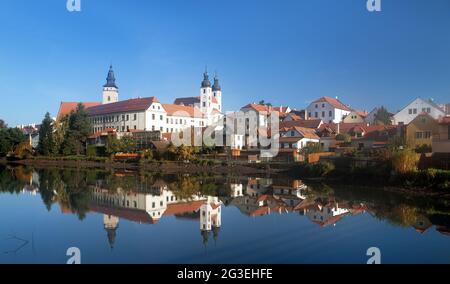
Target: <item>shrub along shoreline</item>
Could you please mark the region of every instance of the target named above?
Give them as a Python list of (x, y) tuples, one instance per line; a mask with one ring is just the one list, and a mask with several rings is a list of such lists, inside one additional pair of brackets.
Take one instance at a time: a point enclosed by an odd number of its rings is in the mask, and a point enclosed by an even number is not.
[(303, 178), (326, 181), (343, 182), (350, 184), (373, 185), (390, 186), (401, 187), (405, 189), (418, 191), (425, 190), (431, 190), (439, 192), (450, 192), (450, 171), (446, 170), (433, 169), (419, 170), (415, 169), (400, 173), (393, 170), (390, 164), (387, 163), (369, 167), (357, 168), (339, 168), (328, 162), (321, 162), (314, 164), (300, 163), (289, 170), (290, 175), (291, 173)]

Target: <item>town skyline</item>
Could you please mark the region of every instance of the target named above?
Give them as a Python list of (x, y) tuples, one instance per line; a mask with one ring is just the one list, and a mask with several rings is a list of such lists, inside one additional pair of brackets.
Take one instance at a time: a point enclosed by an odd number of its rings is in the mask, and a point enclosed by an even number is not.
[[(55, 117), (60, 101), (98, 101), (108, 66), (113, 63), (122, 100), (139, 97), (155, 96), (166, 102), (172, 102), (176, 97), (196, 96), (206, 64), (212, 77), (217, 70), (224, 90), (224, 111), (235, 111), (249, 103), (264, 100), (274, 105), (302, 109), (315, 99), (323, 96), (336, 97), (355, 108), (369, 111), (375, 107), (385, 105), (392, 112), (398, 111), (416, 97), (431, 98), (440, 103), (446, 103), (450, 93), (450, 71), (448, 67), (450, 40), (444, 36), (450, 20), (444, 13), (450, 4), (445, 1), (436, 1), (431, 4), (418, 1), (400, 1), (383, 3), (383, 11), (377, 14), (367, 12), (363, 1), (360, 6), (351, 1), (342, 1), (338, 4), (324, 1), (285, 1), (284, 6), (272, 1), (258, 2), (249, 0), (239, 4), (241, 9), (231, 9), (238, 3), (200, 1), (187, 4), (174, 0), (183, 12), (173, 12), (170, 8), (173, 3), (140, 3), (139, 10), (131, 5), (125, 7), (135, 16), (130, 21), (122, 12), (125, 4), (100, 1), (83, 3), (83, 10), (79, 13), (68, 13), (63, 5), (52, 3), (27, 3), (32, 9), (22, 10), (23, 1), (10, 1), (0, 12), (0, 25), (7, 27), (28, 23), (16, 29), (4, 29), (10, 43), (0, 47), (0, 59), (3, 63), (0, 69), (0, 84), (5, 98), (1, 108), (2, 117), (10, 126), (40, 122), (47, 110)], [(33, 100), (33, 108), (18, 114), (17, 109), (26, 101)], [(415, 33), (410, 33), (410, 22), (414, 23)], [(176, 18), (185, 23), (181, 25), (172, 22)], [(253, 22), (248, 22), (247, 15), (251, 15)], [(33, 38), (33, 44), (27, 44), (29, 38)], [(433, 25), (437, 20), (441, 25)]]

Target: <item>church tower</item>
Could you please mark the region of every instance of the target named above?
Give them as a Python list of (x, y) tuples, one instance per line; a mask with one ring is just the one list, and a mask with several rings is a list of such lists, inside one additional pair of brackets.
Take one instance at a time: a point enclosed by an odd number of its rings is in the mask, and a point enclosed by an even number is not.
[(213, 108), (212, 105), (212, 95), (213, 97), (212, 91), (211, 84), (207, 70), (205, 70), (204, 77), (204, 78), (201, 84), (200, 95), (200, 109), (203, 113), (207, 114), (211, 113)]
[(115, 82), (115, 77), (112, 65), (111, 64), (108, 74), (107, 78), (107, 82), (103, 87), (103, 99), (102, 103), (105, 104), (114, 103), (119, 101), (119, 95), (118, 88)]
[(218, 106), (218, 110), (222, 112), (222, 91), (221, 87), (219, 83), (219, 79), (217, 73), (214, 78), (214, 84), (212, 88), (213, 94), (213, 96), (217, 102)]

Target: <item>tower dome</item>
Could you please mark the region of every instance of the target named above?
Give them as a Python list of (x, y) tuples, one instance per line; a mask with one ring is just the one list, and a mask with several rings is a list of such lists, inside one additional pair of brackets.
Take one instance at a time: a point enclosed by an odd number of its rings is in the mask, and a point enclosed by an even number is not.
[(221, 87), (219, 83), (219, 79), (217, 75), (214, 78), (214, 83), (213, 88), (212, 86), (213, 91), (221, 91)]
[(115, 77), (112, 65), (111, 65), (109, 70), (107, 78), (107, 82), (104, 86), (105, 88), (109, 88), (112, 87), (118, 89), (118, 88), (115, 81), (116, 80)]
[(204, 78), (201, 85), (203, 89), (204, 88), (208, 88), (211, 87), (211, 83), (209, 79), (209, 76), (207, 71), (206, 69), (204, 75), (203, 73), (204, 77)]

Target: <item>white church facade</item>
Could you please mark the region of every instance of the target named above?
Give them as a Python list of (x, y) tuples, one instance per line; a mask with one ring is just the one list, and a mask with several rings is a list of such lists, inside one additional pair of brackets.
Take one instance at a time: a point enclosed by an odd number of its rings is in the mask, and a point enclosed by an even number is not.
[(200, 90), (200, 96), (196, 97), (182, 98), (176, 99), (173, 104), (163, 104), (155, 97), (138, 98), (121, 101), (119, 99), (119, 89), (116, 84), (116, 79), (111, 65), (107, 78), (107, 83), (103, 86), (102, 103), (103, 104), (87, 108), (91, 124), (93, 133), (113, 129), (119, 132), (142, 131), (159, 131), (162, 133), (173, 133), (179, 132), (189, 127), (205, 127), (211, 125), (216, 122), (222, 117), (222, 90), (216, 75), (212, 86), (207, 71), (205, 71)]

